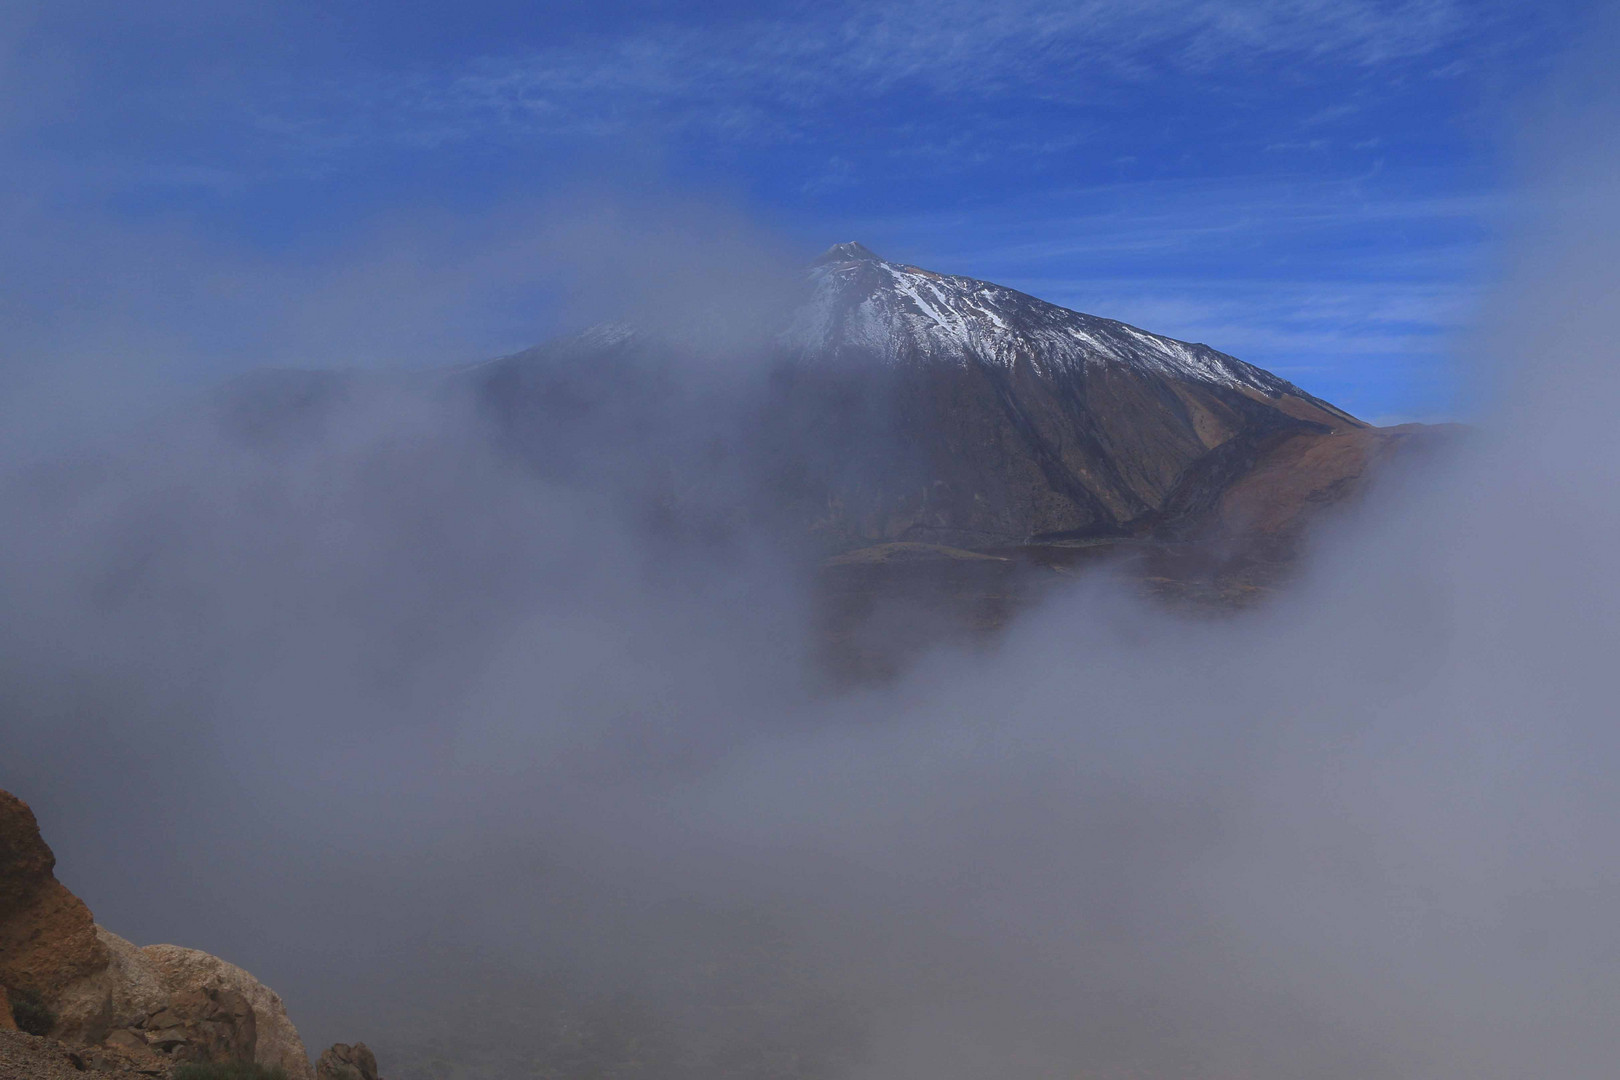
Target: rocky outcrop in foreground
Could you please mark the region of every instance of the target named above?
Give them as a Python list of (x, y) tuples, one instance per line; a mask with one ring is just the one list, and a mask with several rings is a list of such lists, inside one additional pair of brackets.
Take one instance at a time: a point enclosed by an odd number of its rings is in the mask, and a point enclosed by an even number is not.
[[(26, 802), (0, 790), (0, 1037), (0, 1079), (64, 1075), (89, 1069), (120, 1075), (167, 1076), (178, 1063), (243, 1062), (283, 1070), (288, 1080), (316, 1080), (316, 1072), (279, 996), (244, 970), (207, 953), (171, 945), (136, 946), (95, 923), (88, 908), (54, 878), (55, 858)], [(329, 1073), (338, 1080), (376, 1080), (375, 1059), (362, 1043), (353, 1048), (340, 1044), (322, 1056), (346, 1064), (368, 1064), (369, 1071)]]
[(335, 1044), (322, 1054), (317, 1065), (317, 1080), (378, 1080), (376, 1057), (364, 1043), (350, 1044)]
[[(33, 813), (24, 802), (9, 794), (0, 791), (0, 984), (11, 996), (50, 997), (68, 985), (106, 969), (110, 956), (99, 938), (88, 908), (54, 878), (55, 855), (41, 837)], [(13, 1026), (10, 1007), (3, 1009), (5, 1026)]]
[(179, 1061), (244, 1061), (283, 1069), (290, 1080), (314, 1080), (308, 1055), (278, 996), (245, 971), (207, 953), (166, 944), (140, 948), (97, 925), (96, 932), (110, 959), (104, 968), (62, 987), (52, 999), (57, 1021), (51, 1034), (72, 1046), (82, 1046), (98, 1060), (136, 1062), (151, 1067)]

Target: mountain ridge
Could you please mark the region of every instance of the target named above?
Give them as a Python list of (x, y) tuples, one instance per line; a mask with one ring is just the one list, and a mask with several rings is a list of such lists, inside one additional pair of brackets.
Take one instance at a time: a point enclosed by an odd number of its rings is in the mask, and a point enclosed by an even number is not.
[[(806, 268), (803, 300), (766, 345), (769, 388), (750, 406), (758, 416), (733, 438), (732, 459), (755, 458), (756, 496), (776, 500), (812, 534), (841, 550), (886, 541), (984, 548), (1051, 539), (1194, 535), (1203, 530), (1223, 493), (1291, 437), (1340, 435), (1369, 429), (1364, 422), (1271, 373), (1203, 345), (1163, 337), (1121, 322), (1076, 312), (999, 285), (887, 261), (856, 241), (831, 247)], [(622, 412), (636, 393), (655, 397), (643, 372), (660, 370), (658, 336), (615, 322), (480, 366), (472, 376), (491, 411), (543, 467), (551, 467), (574, 411)]]
[[(1027, 544), (1117, 538), (1178, 542), (1219, 537), (1296, 534), (1323, 509), (1355, 494), (1389, 446), (1412, 444), (1411, 436), (1376, 428), (1286, 380), (1204, 344), (1177, 341), (1116, 320), (1076, 312), (1004, 286), (885, 260), (855, 240), (834, 245), (803, 269), (796, 306), (762, 321), (751, 308), (738, 318), (762, 329), (741, 354), (707, 357), (708, 341), (628, 321), (605, 322), (523, 351), (441, 372), (436, 384), (474, 405), (498, 447), (547, 478), (611, 494), (690, 534), (716, 535), (765, 524), (777, 542), (807, 542), (823, 554), (900, 541), (988, 551)], [(301, 442), (312, 418), (360, 385), (353, 380), (302, 380), (278, 393), (257, 387), (234, 414), (257, 437)]]
[[(1009, 365), (1025, 360), (1037, 367), (1111, 363), (1142, 367), (1162, 374), (1259, 392), (1269, 397), (1296, 396), (1345, 426), (1368, 426), (1357, 418), (1272, 373), (1203, 344), (1163, 336), (1121, 321), (1079, 312), (1002, 285), (886, 260), (856, 240), (833, 245), (809, 264), (817, 295), (800, 312), (812, 314), (809, 322), (797, 320), (786, 336), (809, 349), (856, 343), (829, 340), (831, 325), (853, 307), (864, 317), (853, 319), (865, 331), (863, 344), (926, 337), (945, 339), (987, 361)], [(906, 308), (883, 311), (885, 291), (905, 297)]]

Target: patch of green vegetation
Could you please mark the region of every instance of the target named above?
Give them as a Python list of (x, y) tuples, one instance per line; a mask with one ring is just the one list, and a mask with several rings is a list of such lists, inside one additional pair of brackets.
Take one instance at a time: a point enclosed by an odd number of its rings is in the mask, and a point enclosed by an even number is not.
[(279, 1067), (268, 1067), (257, 1063), (230, 1062), (226, 1063), (189, 1063), (178, 1066), (172, 1073), (171, 1080), (288, 1080), (285, 1071)]
[(54, 1028), (56, 1021), (55, 1015), (36, 992), (12, 989), (8, 992), (13, 1019), (18, 1029), (31, 1035), (45, 1036)]

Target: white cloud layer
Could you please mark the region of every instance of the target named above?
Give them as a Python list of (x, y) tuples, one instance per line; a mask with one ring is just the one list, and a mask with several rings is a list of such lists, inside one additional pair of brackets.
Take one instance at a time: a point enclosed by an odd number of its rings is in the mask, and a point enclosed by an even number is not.
[[(730, 549), (722, 559), (646, 539), (592, 486), (537, 481), (490, 457), (476, 425), (407, 393), (337, 410), (321, 437), (255, 449), (180, 424), (101, 463), (8, 482), (0, 554), (0, 782), (35, 800), (67, 879), (116, 930), (213, 948), (275, 984), (313, 1040), (363, 1037), (388, 1053), (428, 1047), (507, 1078), (550, 1036), (556, 1003), (526, 983), (579, 964), (594, 989), (631, 989), (674, 1033), (693, 1077), (750, 1076), (849, 1041), (819, 1075), (875, 1080), (1050, 1080), (1192, 1076), (1238, 1080), (1607, 1079), (1620, 1052), (1612, 1005), (1620, 991), (1620, 758), (1611, 670), (1620, 617), (1616, 324), (1614, 126), (1563, 127), (1535, 148), (1558, 172), (1537, 196), (1548, 217), (1480, 334), (1500, 366), (1501, 408), (1457, 468), (1385, 490), (1373, 513), (1323, 546), (1310, 579), (1273, 608), (1218, 622), (1172, 620), (1098, 581), (1046, 604), (989, 654), (937, 653), (886, 687), (831, 695), (803, 680), (804, 612), (773, 552)], [(651, 296), (684, 309), (690, 292)]]

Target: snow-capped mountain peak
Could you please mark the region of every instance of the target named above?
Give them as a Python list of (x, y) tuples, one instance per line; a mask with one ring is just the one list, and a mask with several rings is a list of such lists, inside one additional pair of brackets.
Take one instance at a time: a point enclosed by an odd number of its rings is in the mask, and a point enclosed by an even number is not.
[(807, 352), (858, 350), (875, 353), (888, 363), (927, 362), (994, 365), (1009, 369), (1024, 364), (1040, 375), (1057, 376), (1080, 369), (1114, 365), (1169, 378), (1219, 385), (1269, 396), (1301, 393), (1289, 382), (1212, 348), (1153, 334), (1128, 324), (1067, 309), (1000, 285), (885, 260), (857, 241), (833, 245), (809, 266), (812, 295), (783, 337), (784, 343)]
[[(837, 244), (805, 269), (803, 301), (761, 360), (770, 378), (745, 384), (745, 456), (766, 471), (760, 483), (787, 500), (813, 531), (849, 543), (902, 539), (971, 547), (1022, 543), (1029, 538), (1092, 538), (1200, 528), (1229, 489), (1275, 453), (1304, 454), (1316, 439), (1365, 428), (1359, 420), (1265, 371), (1209, 348), (1061, 307), (1006, 287), (884, 259), (856, 241)], [(679, 389), (684, 353), (653, 335), (610, 324), (479, 369), (489, 402), (548, 464), (575, 452), (565, 433), (581, 429), (573, 418), (629, 417), (610, 442), (635, 447), (666, 427), (663, 398)], [(580, 445), (599, 446), (600, 430), (589, 425)]]
[(846, 241), (830, 247), (813, 261), (812, 266), (828, 263), (834, 263), (864, 261), (882, 262), (882, 258), (857, 241)]

